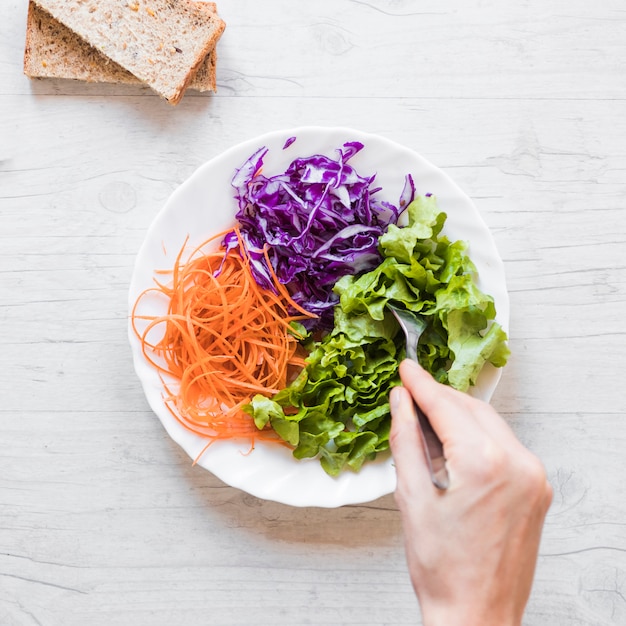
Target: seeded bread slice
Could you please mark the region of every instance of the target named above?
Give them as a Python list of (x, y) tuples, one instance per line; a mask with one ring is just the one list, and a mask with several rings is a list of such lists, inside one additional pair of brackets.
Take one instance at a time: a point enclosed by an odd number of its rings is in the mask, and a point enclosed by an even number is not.
[(191, 0), (34, 0), (36, 4), (103, 54), (147, 84), (173, 105), (179, 102), (191, 80), (209, 53), (215, 46), (225, 27), (224, 23), (216, 13), (210, 13)]
[[(106, 57), (76, 34), (34, 3), (33, 0), (29, 0), (24, 59), (24, 73), (31, 78), (56, 78), (81, 80), (89, 82), (135, 84), (142, 83), (137, 77)], [(216, 91), (216, 49), (213, 49), (207, 56), (190, 82), (188, 88), (200, 91)], [(216, 3), (199, 1), (198, 5), (210, 12), (216, 12)]]

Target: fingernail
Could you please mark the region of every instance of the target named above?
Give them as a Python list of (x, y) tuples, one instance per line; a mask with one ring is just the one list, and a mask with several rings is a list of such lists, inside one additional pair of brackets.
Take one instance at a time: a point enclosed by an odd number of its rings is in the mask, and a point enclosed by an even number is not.
[(405, 366), (416, 371), (420, 370), (421, 366), (415, 361), (408, 358), (404, 360)]

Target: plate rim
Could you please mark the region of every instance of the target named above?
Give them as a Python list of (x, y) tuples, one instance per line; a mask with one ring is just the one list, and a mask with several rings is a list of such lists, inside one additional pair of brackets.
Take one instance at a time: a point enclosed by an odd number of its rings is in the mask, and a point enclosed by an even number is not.
[[(310, 125), (279, 129), (267, 132), (232, 145), (201, 164), (181, 183), (170, 194), (149, 225), (136, 255), (128, 292), (129, 317), (128, 322), (128, 333), (132, 351), (134, 368), (149, 404), (170, 437), (193, 459), (196, 455), (188, 441), (173, 424), (180, 426), (172, 416), (165, 421), (145, 378), (140, 374), (146, 365), (143, 355), (137, 348), (137, 340), (132, 327), (132, 310), (135, 303), (140, 272), (140, 260), (148, 253), (155, 235), (166, 221), (176, 204), (206, 172), (238, 155), (241, 163), (260, 146), (283, 142), (290, 137), (296, 137), (296, 144), (302, 136), (321, 135), (352, 137), (351, 141), (361, 141), (367, 149), (367, 141), (380, 142), (394, 152), (405, 153), (440, 179), (450, 191), (471, 208), (473, 220), (491, 247), (493, 271), (500, 275), (502, 290), (496, 302), (497, 320), (508, 334), (509, 320), (509, 301), (504, 264), (499, 254), (491, 232), (471, 197), (444, 171), (412, 148), (381, 135), (345, 126), (327, 125)], [(392, 480), (388, 480), (377, 490), (365, 496), (339, 488), (332, 494), (327, 492), (321, 497), (303, 497), (304, 488), (297, 494), (287, 498), (279, 492), (251, 487), (248, 476), (228, 477), (213, 467), (208, 467), (204, 457), (198, 460), (198, 464), (227, 484), (260, 498), (298, 507), (314, 507), (329, 508), (372, 501), (390, 493), (395, 489), (395, 469)], [(393, 466), (389, 453), (385, 459), (381, 458), (364, 465), (360, 472), (365, 478), (379, 465), (384, 463)], [(490, 388), (483, 399), (489, 401), (502, 376), (502, 368), (492, 368)], [(242, 446), (235, 441), (233, 446), (226, 446), (232, 453), (233, 448), (242, 451)], [(315, 463), (319, 467), (319, 460), (298, 461), (293, 459), (294, 463)], [(202, 440), (202, 448), (207, 440), (189, 431), (184, 432)], [(236, 210), (233, 188), (233, 221)], [(333, 147), (338, 148), (346, 140), (341, 140)], [(230, 180), (225, 180), (225, 187), (230, 188)], [(329, 144), (326, 154), (333, 148)]]

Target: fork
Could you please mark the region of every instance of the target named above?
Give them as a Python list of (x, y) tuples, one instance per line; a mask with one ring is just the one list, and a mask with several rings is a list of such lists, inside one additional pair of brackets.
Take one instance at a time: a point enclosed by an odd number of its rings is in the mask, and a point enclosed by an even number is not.
[[(449, 480), (442, 443), (425, 414), (414, 400), (413, 403), (421, 433), (422, 442), (432, 482), (438, 489), (443, 490), (447, 489), (449, 485)], [(388, 308), (397, 320), (404, 333), (406, 340), (406, 354), (408, 358), (417, 362), (417, 345), (420, 337), (426, 328), (427, 324), (423, 318), (409, 311), (387, 303)]]

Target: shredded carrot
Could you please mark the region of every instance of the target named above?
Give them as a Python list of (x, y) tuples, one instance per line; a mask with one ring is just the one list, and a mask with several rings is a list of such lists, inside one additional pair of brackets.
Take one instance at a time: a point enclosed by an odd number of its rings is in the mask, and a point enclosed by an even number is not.
[[(257, 393), (270, 396), (286, 386), (296, 372), (304, 366), (304, 360), (299, 351), (299, 343), (289, 323), (314, 316), (297, 305), (272, 273), (276, 293), (260, 287), (253, 278), (238, 229), (234, 228), (240, 241), (239, 249), (226, 252), (223, 248), (209, 252), (203, 251), (225, 233), (216, 235), (193, 250), (187, 261), (183, 262), (185, 244), (177, 255), (168, 284), (156, 281), (156, 286), (145, 291), (138, 297), (132, 312), (132, 325), (141, 343), (144, 356), (159, 372), (163, 381), (165, 403), (172, 415), (186, 428), (209, 439), (207, 446), (217, 439), (246, 438), (253, 446), (256, 439), (280, 441), (270, 427), (259, 431), (251, 417), (241, 409)], [(167, 314), (158, 316), (140, 315), (142, 299), (152, 293), (163, 295), (169, 300)], [(159, 341), (151, 340), (155, 329), (159, 330)]]

